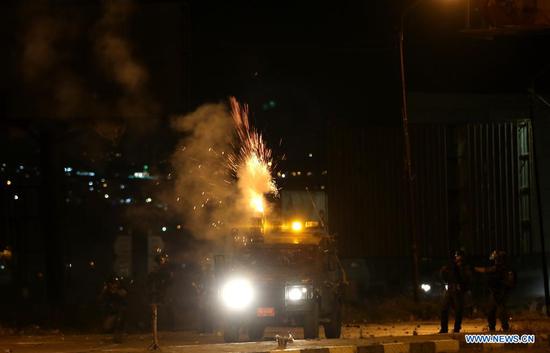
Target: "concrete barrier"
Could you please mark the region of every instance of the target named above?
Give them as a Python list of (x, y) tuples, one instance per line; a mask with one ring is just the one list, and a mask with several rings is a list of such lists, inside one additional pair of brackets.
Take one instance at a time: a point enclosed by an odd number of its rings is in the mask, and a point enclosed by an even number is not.
[[(340, 346), (316, 348), (311, 348), (293, 349), (289, 347), (286, 351), (294, 353), (451, 353), (459, 351), (459, 340), (448, 339), (446, 340), (437, 340), (407, 343), (401, 342), (376, 344), (357, 346)], [(284, 350), (274, 350), (269, 353), (280, 353)]]

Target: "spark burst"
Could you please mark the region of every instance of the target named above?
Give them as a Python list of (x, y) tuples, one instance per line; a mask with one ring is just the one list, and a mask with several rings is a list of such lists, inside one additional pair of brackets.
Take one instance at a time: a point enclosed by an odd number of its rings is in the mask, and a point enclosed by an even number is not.
[(237, 153), (229, 156), (229, 168), (236, 176), (238, 180), (238, 185), (247, 205), (252, 212), (262, 214), (266, 211), (265, 194), (271, 193), (277, 195), (277, 189), (274, 181), (271, 175), (272, 169), (272, 154), (270, 149), (266, 145), (261, 134), (250, 126), (248, 115), (248, 109), (247, 105), (240, 105), (238, 101), (232, 96), (230, 99), (232, 117), (237, 135), (240, 144)]

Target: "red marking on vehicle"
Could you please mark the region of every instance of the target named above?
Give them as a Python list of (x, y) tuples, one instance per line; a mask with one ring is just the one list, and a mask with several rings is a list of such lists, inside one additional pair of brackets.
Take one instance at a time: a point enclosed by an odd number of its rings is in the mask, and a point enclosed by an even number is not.
[(260, 317), (274, 317), (275, 315), (275, 309), (272, 307), (261, 307), (257, 309), (257, 316)]

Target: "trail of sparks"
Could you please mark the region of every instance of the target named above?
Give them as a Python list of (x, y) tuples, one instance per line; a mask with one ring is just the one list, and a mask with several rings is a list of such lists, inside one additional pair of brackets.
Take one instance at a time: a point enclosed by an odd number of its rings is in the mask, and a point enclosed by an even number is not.
[(247, 105), (241, 105), (233, 96), (230, 99), (232, 117), (239, 142), (239, 147), (237, 153), (233, 154), (228, 157), (228, 166), (238, 179), (238, 184), (243, 196), (251, 211), (262, 214), (266, 211), (265, 199), (264, 195), (270, 193), (276, 195), (277, 189), (274, 181), (271, 175), (273, 162), (271, 150), (266, 145), (261, 134), (250, 126), (248, 115), (248, 109)]

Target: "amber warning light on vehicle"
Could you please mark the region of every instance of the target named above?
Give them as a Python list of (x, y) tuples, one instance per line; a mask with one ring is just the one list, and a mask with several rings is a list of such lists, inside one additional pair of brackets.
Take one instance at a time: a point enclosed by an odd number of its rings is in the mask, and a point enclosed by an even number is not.
[(293, 232), (299, 232), (303, 230), (303, 223), (300, 221), (296, 221), (298, 220), (291, 222), (291, 228)]

